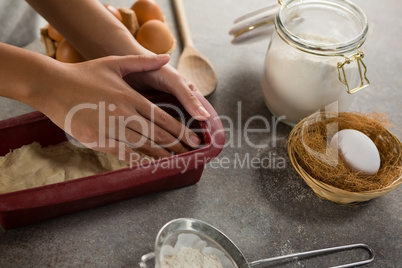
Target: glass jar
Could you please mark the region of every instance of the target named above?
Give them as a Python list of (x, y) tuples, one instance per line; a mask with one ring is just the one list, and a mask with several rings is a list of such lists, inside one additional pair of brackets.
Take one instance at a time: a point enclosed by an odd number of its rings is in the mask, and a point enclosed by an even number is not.
[(353, 3), (343, 0), (291, 0), (282, 3), (275, 17), (275, 30), (271, 38), (265, 60), (262, 87), (265, 102), (270, 111), (284, 122), (293, 125), (305, 117), (319, 110), (346, 111), (352, 102), (355, 93), (370, 84), (366, 76), (366, 67), (362, 60), (364, 55), (360, 48), (366, 39), (368, 28), (367, 19), (363, 11)]

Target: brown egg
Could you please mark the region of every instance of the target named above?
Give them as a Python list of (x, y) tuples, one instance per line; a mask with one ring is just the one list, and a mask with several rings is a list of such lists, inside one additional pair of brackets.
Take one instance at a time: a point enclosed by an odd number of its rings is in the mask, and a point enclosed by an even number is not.
[(141, 26), (137, 32), (136, 36), (136, 40), (144, 47), (153, 52), (157, 54), (161, 54), (166, 53), (170, 50), (173, 45), (174, 39), (172, 34), (167, 26), (164, 22), (157, 20), (149, 20)]
[(73, 46), (64, 39), (63, 39), (58, 46), (56, 52), (56, 60), (63, 62), (70, 63), (75, 63), (84, 61), (84, 59), (76, 50)]
[(142, 25), (146, 22), (150, 20), (158, 20), (163, 21), (164, 19), (163, 14), (158, 4), (153, 0), (137, 0), (132, 6), (131, 8), (135, 13), (137, 17), (139, 24)]
[(57, 42), (59, 42), (63, 40), (64, 38), (53, 26), (49, 24), (48, 27), (48, 34), (51, 39)]
[(104, 4), (105, 7), (120, 21), (122, 21), (122, 16), (119, 10), (112, 6), (107, 4)]

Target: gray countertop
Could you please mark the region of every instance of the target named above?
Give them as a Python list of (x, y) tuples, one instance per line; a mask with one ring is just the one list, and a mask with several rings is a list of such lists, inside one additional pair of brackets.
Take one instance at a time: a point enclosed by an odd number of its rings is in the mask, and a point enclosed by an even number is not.
[[(137, 267), (140, 256), (153, 250), (154, 241), (159, 229), (170, 220), (183, 217), (197, 218), (210, 223), (224, 232), (236, 243), (249, 261), (308, 250), (355, 243), (367, 243), (377, 252), (375, 261), (365, 267), (401, 267), (402, 237), (402, 187), (384, 196), (356, 206), (343, 206), (318, 198), (295, 171), (287, 155), (286, 142), (291, 128), (280, 123), (274, 136), (270, 133), (259, 133), (250, 137), (255, 144), (273, 144), (265, 149), (254, 149), (246, 145), (245, 136), (239, 136), (237, 131), (246, 120), (256, 114), (271, 120), (272, 116), (263, 102), (260, 82), (268, 40), (253, 44), (238, 46), (231, 45), (228, 30), (231, 26), (234, 18), (265, 5), (266, 1), (260, 0), (238, 1), (193, 0), (184, 2), (195, 46), (212, 61), (218, 74), (219, 82), (216, 92), (208, 98), (219, 114), (237, 121), (231, 133), (227, 133), (227, 139), (233, 139), (232, 143), (225, 147), (215, 162), (207, 165), (199, 183), (191, 186), (125, 201), (101, 207), (8, 231), (0, 230), (0, 267)], [(350, 109), (354, 111), (387, 113), (393, 124), (390, 131), (402, 138), (400, 102), (402, 97), (402, 48), (400, 44), (402, 24), (402, 4), (395, 0), (384, 1), (360, 0), (357, 2), (367, 14), (370, 28), (367, 40), (363, 48), (371, 86), (360, 93)], [(358, 250), (324, 257), (291, 262), (285, 267), (324, 267), (323, 263), (339, 264), (365, 257), (365, 253)], [(274, 158), (285, 163), (264, 168), (242, 167), (234, 164), (236, 156), (244, 159), (246, 154), (260, 159), (275, 154)], [(9, 100), (1, 99), (0, 119), (31, 111), (31, 107)], [(177, 33), (171, 4), (169, 0), (158, 0), (172, 29)], [(131, 6), (132, 1), (121, 0), (105, 1), (118, 7)], [(181, 49), (180, 44), (172, 56), (172, 64), (176, 63)], [(38, 40), (29, 48), (42, 52), (43, 48)], [(217, 161), (228, 159), (231, 164), (218, 166)]]

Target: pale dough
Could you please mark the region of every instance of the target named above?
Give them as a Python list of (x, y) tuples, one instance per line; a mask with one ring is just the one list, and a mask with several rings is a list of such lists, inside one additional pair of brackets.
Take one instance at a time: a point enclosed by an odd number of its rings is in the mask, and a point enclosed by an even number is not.
[(46, 147), (42, 147), (39, 143), (35, 142), (14, 150), (3, 157), (0, 157), (0, 194), (61, 182), (128, 167), (127, 163), (105, 153), (98, 152), (87, 148), (78, 147), (67, 141), (59, 144)]

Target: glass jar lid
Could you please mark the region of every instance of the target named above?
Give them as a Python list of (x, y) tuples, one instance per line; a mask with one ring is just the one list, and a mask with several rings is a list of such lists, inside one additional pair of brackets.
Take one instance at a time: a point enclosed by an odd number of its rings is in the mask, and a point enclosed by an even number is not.
[(232, 44), (241, 44), (268, 38), (270, 37), (276, 26), (276, 30), (284, 41), (293, 46), (306, 52), (322, 55), (344, 55), (359, 48), (365, 41), (368, 30), (367, 18), (363, 11), (355, 4), (347, 0), (296, 0), (284, 1), (278, 0), (279, 4), (273, 4), (240, 17), (234, 21), (234, 26), (230, 29), (229, 34), (233, 36)]
[(280, 37), (288, 44), (306, 52), (321, 55), (329, 55), (333, 56), (340, 55), (344, 56), (355, 51), (363, 45), (368, 31), (368, 25), (366, 16), (362, 10), (352, 2), (344, 0), (291, 0), (281, 5), (275, 19), (276, 30)]

